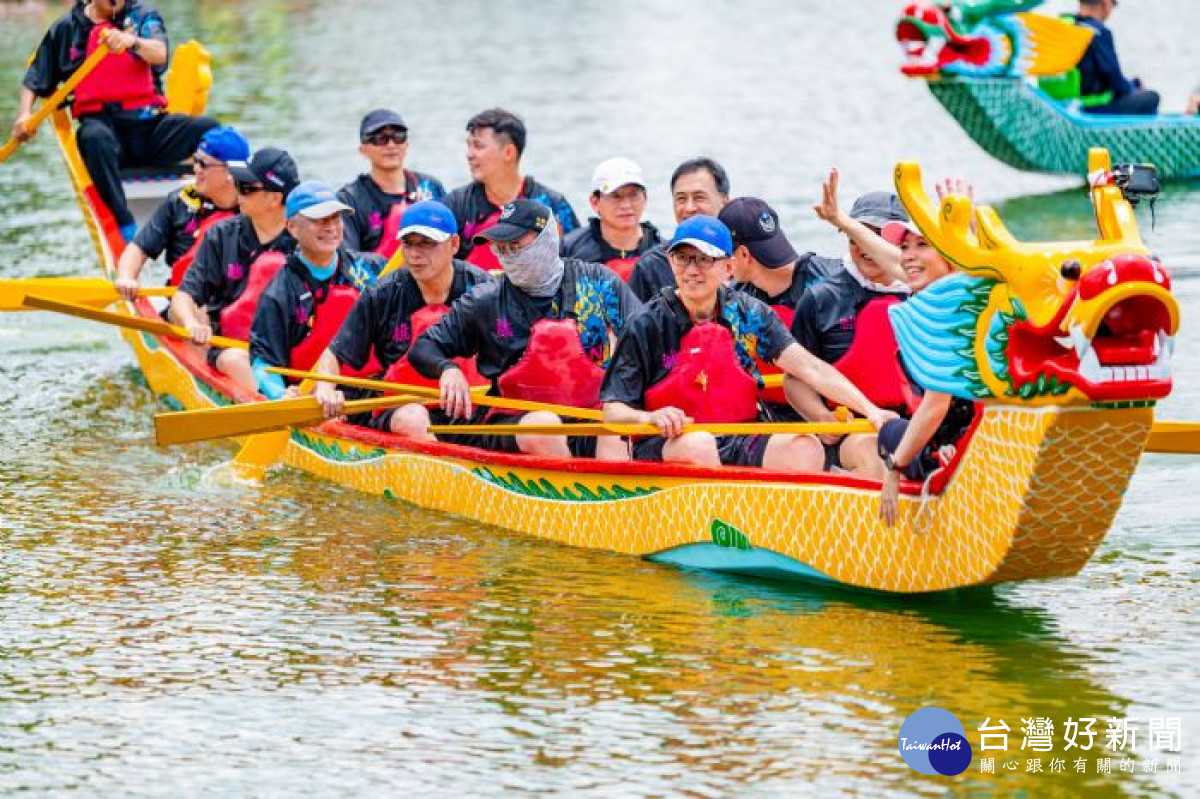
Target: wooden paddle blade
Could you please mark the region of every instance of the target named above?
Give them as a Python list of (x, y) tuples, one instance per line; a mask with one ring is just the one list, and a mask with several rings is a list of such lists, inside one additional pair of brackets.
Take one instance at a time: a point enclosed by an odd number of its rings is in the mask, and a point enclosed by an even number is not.
[[(32, 294), (24, 296), (24, 304), (29, 307), (52, 311), (126, 328), (184, 340), (191, 338), (185, 328), (155, 319), (102, 310), (83, 305), (62, 302)], [(212, 336), (211, 343), (216, 347), (248, 349), (247, 342), (220, 336)]]
[[(299, 398), (257, 402), (215, 408), (159, 414), (155, 416), (156, 441), (160, 446), (234, 437), (277, 430), (290, 427), (302, 427), (318, 424), (326, 420), (317, 401), (311, 395)], [(346, 415), (395, 407), (417, 401), (415, 397), (401, 395), (350, 401), (345, 404)]]
[(1146, 452), (1170, 454), (1200, 454), (1200, 422), (1162, 421), (1155, 421), (1153, 425), (1145, 447)]
[[(0, 311), (28, 311), (33, 309), (24, 303), (26, 296), (32, 295), (57, 301), (96, 307), (104, 307), (122, 299), (110, 282), (102, 278), (76, 277), (36, 278), (0, 280)], [(155, 296), (168, 297), (174, 295), (175, 287), (144, 287), (138, 294), (144, 297)]]

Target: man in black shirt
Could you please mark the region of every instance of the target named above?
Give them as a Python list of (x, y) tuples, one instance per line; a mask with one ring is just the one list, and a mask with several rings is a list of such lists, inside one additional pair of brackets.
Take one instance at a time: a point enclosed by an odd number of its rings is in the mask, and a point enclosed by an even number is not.
[(1144, 88), (1140, 80), (1125, 78), (1120, 65), (1112, 32), (1105, 24), (1117, 5), (1117, 0), (1079, 0), (1078, 12), (1074, 17), (1076, 24), (1092, 31), (1093, 36), (1077, 67), (1079, 71), (1081, 103), (1084, 111), (1097, 114), (1153, 115), (1157, 113), (1160, 100), (1159, 93)]
[[(314, 371), (332, 375), (340, 374), (344, 365), (361, 371), (373, 356), (388, 381), (408, 383), (413, 379), (396, 366), (405, 363), (408, 351), (420, 334), (413, 318), (423, 312), (431, 318), (477, 287), (492, 280), (485, 271), (453, 257), (458, 248), (457, 223), (449, 209), (438, 201), (424, 201), (406, 208), (398, 231), (406, 265), (365, 290), (326, 351), (322, 355)], [(350, 420), (377, 429), (428, 440), (430, 423), (445, 424), (454, 421), (439, 409), (430, 414), (422, 404), (414, 404)], [(321, 403), (328, 419), (342, 415), (346, 395), (333, 384), (319, 382), (313, 394)]]
[[(452, 417), (470, 417), (473, 408), (468, 383), (456, 358), (475, 357), (479, 373), (493, 382), (492, 391), (507, 397), (579, 407), (595, 407), (599, 400), (599, 387), (615, 341), (628, 320), (642, 307), (623, 281), (603, 266), (560, 257), (558, 227), (549, 208), (534, 200), (519, 200), (503, 208), (498, 223), (482, 233), (478, 243), (491, 246), (505, 272), (501, 278), (460, 298), (443, 318), (415, 342), (409, 354), (412, 365), (425, 377), (439, 380), (442, 408)], [(455, 439), (475, 446), (554, 457), (594, 455), (607, 460), (628, 460), (628, 452), (621, 440), (569, 439), (563, 436), (492, 436)], [(560, 418), (552, 412), (538, 411), (518, 417), (522, 424), (555, 424)]]
[(638, 258), (660, 242), (658, 231), (651, 223), (642, 220), (647, 200), (645, 180), (640, 167), (630, 159), (617, 157), (606, 160), (597, 166), (593, 174), (590, 203), (597, 216), (590, 218), (586, 226), (577, 229), (564, 237), (562, 255), (593, 263), (603, 263), (628, 282)]
[[(194, 182), (171, 192), (122, 253), (117, 267), (116, 288), (127, 300), (134, 301), (139, 287), (138, 275), (147, 261), (165, 254), (166, 263), (173, 267), (171, 284), (178, 285), (187, 267), (194, 258), (196, 243), (206, 230), (214, 224), (237, 213), (237, 191), (228, 167), (229, 162), (245, 162), (250, 156), (249, 143), (234, 127), (222, 126), (210, 130), (203, 136), (193, 157)], [(185, 263), (174, 266), (190, 253)]]
[(520, 161), (526, 145), (526, 128), (520, 117), (502, 109), (491, 109), (475, 115), (467, 124), (467, 161), (473, 182), (453, 190), (444, 200), (460, 224), (460, 248), (458, 256), (488, 271), (499, 271), (501, 265), (488, 246), (476, 244), (476, 238), (499, 221), (501, 207), (520, 199), (534, 200), (550, 208), (558, 224), (560, 237), (568, 234), (579, 226), (575, 213), (563, 195), (527, 176), (522, 175)]
[(354, 211), (345, 220), (345, 247), (360, 252), (373, 251), (390, 259), (399, 245), (397, 237), (401, 213), (411, 204), (428, 200), (440, 200), (446, 193), (442, 183), (431, 175), (406, 169), (404, 165), (409, 145), (408, 128), (398, 113), (385, 109), (377, 109), (368, 113), (361, 122), (359, 151), (369, 162), (371, 169), (340, 189), (338, 197)]
[(311, 368), (332, 338), (361, 291), (374, 284), (386, 261), (381, 255), (350, 252), (343, 247), (343, 213), (354, 213), (349, 207), (337, 200), (332, 188), (316, 181), (299, 183), (288, 195), (286, 205), (287, 229), (296, 242), (296, 247), (263, 292), (255, 310), (250, 336), (250, 359), (260, 392), (270, 399), (278, 399), (286, 392), (283, 377), (266, 371), (268, 367)]
[(751, 422), (757, 418), (757, 393), (761, 383), (755, 363), (760, 360), (775, 364), (792, 377), (869, 418), (877, 428), (894, 415), (878, 409), (838, 372), (796, 344), (776, 314), (766, 305), (744, 293), (727, 288), (733, 244), (727, 228), (715, 217), (697, 214), (679, 225), (668, 249), (678, 288), (665, 288), (629, 324), (618, 343), (601, 391), (606, 422), (656, 425), (663, 434), (640, 441), (633, 452), (636, 458), (707, 466), (732, 465), (817, 471), (823, 462), (823, 452), (815, 437), (807, 435), (721, 436), (684, 430), (689, 422)]
[(119, 170), (124, 166), (173, 166), (193, 152), (204, 132), (218, 125), (216, 119), (168, 113), (154, 69), (166, 65), (169, 53), (166, 31), (160, 17), (142, 8), (130, 19), (125, 0), (93, 0), (77, 3), (50, 27), (32, 58), (23, 81), (17, 114), (12, 126), (13, 136), (22, 141), (33, 135), (27, 126), (36, 97), (49, 97), (103, 41), (111, 51), (75, 89), (72, 110), (79, 123), (76, 144), (102, 201), (111, 210), (126, 241), (132, 240), (137, 228), (126, 203)]
[[(681, 163), (674, 171), (670, 182), (674, 214), (677, 224), (699, 214), (716, 217), (725, 204), (729, 203), (730, 181), (723, 167), (709, 157), (697, 157)], [(675, 277), (667, 257), (665, 245), (659, 244), (646, 252), (637, 262), (629, 279), (630, 288), (643, 303), (648, 302), (664, 288), (675, 286)]]
[[(284, 198), (299, 182), (298, 170), (291, 156), (282, 149), (260, 149), (246, 165), (229, 165), (238, 190), (240, 215), (219, 223), (208, 231), (170, 306), (170, 320), (187, 328), (195, 345), (204, 349), (209, 364), (248, 390), (258, 389), (247, 350), (210, 347), (209, 342), (215, 331), (234, 338), (247, 338), (258, 297), (269, 281), (265, 256), (272, 253), (288, 255), (296, 243), (286, 229)], [(281, 259), (275, 259), (274, 271), (278, 270)]]

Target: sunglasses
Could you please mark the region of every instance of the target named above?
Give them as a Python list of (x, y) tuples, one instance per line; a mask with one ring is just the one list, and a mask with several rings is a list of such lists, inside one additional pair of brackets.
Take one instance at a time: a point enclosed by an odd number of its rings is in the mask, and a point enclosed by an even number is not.
[(202, 171), (205, 170), (221, 168), (225, 166), (225, 164), (221, 162), (213, 160), (206, 160), (196, 155), (193, 159), (193, 164), (194, 168)]
[(694, 267), (703, 272), (713, 269), (719, 263), (728, 259), (722, 258), (716, 258), (706, 255), (673, 253), (669, 253), (670, 260), (683, 270)]
[(377, 146), (384, 146), (389, 143), (400, 144), (405, 143), (408, 138), (408, 133), (404, 130), (394, 130), (392, 131), (383, 131), (377, 132), (368, 136), (363, 139), (364, 143), (371, 144)]
[(239, 182), (241, 181), (235, 183), (237, 193), (243, 195), (248, 195), (264, 191), (265, 187), (259, 184)]

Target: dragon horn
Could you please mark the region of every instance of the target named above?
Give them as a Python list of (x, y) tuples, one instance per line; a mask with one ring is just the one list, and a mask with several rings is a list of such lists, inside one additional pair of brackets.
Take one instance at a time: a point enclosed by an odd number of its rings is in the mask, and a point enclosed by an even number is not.
[(922, 232), (930, 243), (947, 258), (968, 273), (984, 272), (990, 275), (994, 273), (988, 251), (980, 247), (971, 230), (974, 209), (970, 200), (962, 196), (950, 196), (944, 200), (939, 210), (922, 186), (920, 166), (913, 162), (902, 162), (895, 169), (895, 182), (898, 195), (914, 223)]
[(981, 206), (976, 209), (975, 215), (978, 237), (982, 245), (989, 249), (1008, 249), (1019, 243), (1009, 231), (993, 208), (989, 206)]

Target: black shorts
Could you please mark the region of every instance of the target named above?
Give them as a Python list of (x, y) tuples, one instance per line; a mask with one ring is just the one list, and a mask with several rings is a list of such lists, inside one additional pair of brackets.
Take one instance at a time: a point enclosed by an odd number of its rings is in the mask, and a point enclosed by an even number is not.
[[(909, 424), (907, 419), (898, 418), (887, 421), (878, 432), (878, 451), (881, 458), (896, 451)], [(927, 445), (909, 465), (903, 469), (904, 476), (911, 480), (923, 482), (930, 474), (937, 470), (940, 466), (932, 447)]]
[(836, 467), (841, 468), (842, 464), (840, 460), (840, 448), (845, 439), (841, 437), (838, 441), (831, 445), (821, 442), (824, 452), (824, 459), (823, 470), (827, 472)]
[[(360, 413), (347, 418), (350, 423), (366, 427), (383, 432), (390, 432), (390, 422), (396, 412), (401, 406), (384, 410)], [(486, 409), (476, 408), (471, 417), (463, 418), (452, 418), (444, 410), (436, 406), (426, 408), (430, 415), (430, 425), (478, 424), (483, 422), (486, 415)], [(451, 438), (465, 438), (465, 436), (447, 436), (443, 435), (436, 438), (443, 441)], [(352, 399), (347, 394), (347, 400)]]
[(215, 370), (219, 371), (217, 364), (217, 360), (226, 348), (215, 346), (210, 346), (205, 355), (207, 364)]
[[(516, 454), (520, 452), (514, 435), (476, 434), (442, 435), (438, 437), (440, 441), (492, 451)], [(596, 453), (597, 436), (568, 436), (567, 441), (570, 454), (575, 457), (586, 458), (594, 458)], [(500, 424), (517, 424), (524, 414), (509, 414), (493, 413), (487, 416), (486, 409), (478, 409), (484, 411), (483, 418), (474, 420), (473, 423)]]
[[(766, 435), (727, 435), (716, 437), (719, 458), (722, 465), (736, 466), (762, 467), (765, 452), (770, 436)], [(634, 443), (633, 452), (633, 460), (663, 462), (663, 449), (668, 439), (662, 436), (653, 436)]]

